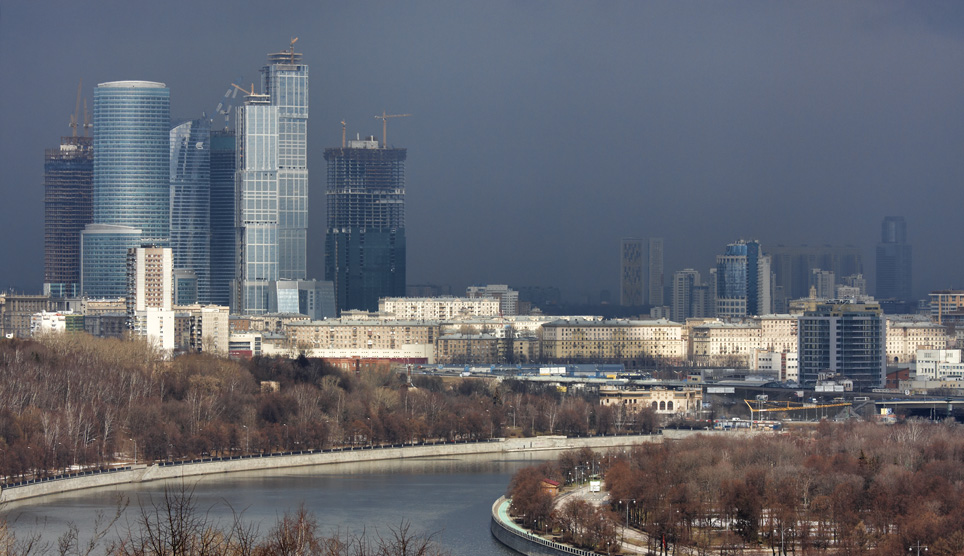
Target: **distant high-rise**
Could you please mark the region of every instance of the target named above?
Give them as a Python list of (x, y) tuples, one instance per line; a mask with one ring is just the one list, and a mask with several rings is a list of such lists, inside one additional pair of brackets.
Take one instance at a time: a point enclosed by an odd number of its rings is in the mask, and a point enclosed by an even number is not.
[(886, 374), (886, 352), (885, 323), (878, 303), (845, 303), (812, 301), (807, 304), (804, 315), (800, 317), (798, 326), (799, 364), (800, 382), (805, 384), (817, 382), (821, 374), (837, 374), (853, 381), (855, 389), (877, 388), (883, 385)]
[(859, 248), (851, 246), (815, 245), (803, 245), (795, 246), (777, 245), (767, 250), (772, 260), (772, 268), (775, 287), (780, 289), (787, 299), (799, 299), (808, 297), (811, 283), (813, 270), (818, 269), (833, 272), (836, 278), (860, 274), (863, 272), (862, 254)]
[(79, 296), (81, 266), (80, 251), (80, 233), (92, 220), (93, 139), (89, 137), (63, 137), (59, 149), (50, 149), (45, 152), (44, 171), (44, 223), (45, 231), (44, 284), (43, 288), (44, 294), (56, 298)]
[(912, 302), (912, 247), (907, 242), (906, 224), (904, 218), (899, 216), (889, 216), (884, 218), (881, 228), (881, 240), (876, 249), (876, 299), (881, 300), (896, 300), (905, 304)]
[(245, 314), (262, 314), (268, 311), (270, 283), (281, 279), (302, 280), (306, 278), (306, 253), (308, 190), (307, 156), (308, 66), (302, 63), (302, 55), (296, 52), (292, 50), (269, 55), (269, 64), (262, 68), (263, 94), (249, 94), (237, 114), (236, 193), (237, 205), (236, 266), (231, 305), (233, 312)]
[(277, 213), (278, 275), (280, 279), (302, 280), (306, 279), (306, 267), (308, 212), (307, 125), (309, 112), (308, 95), (308, 65), (303, 63), (301, 54), (293, 52), (293, 42), (291, 50), (268, 55), (269, 63), (261, 69), (263, 90), (270, 100), (270, 105), (277, 108)]
[(211, 136), (210, 161), (210, 213), (209, 217), (211, 234), (210, 253), (210, 303), (227, 307), (231, 301), (231, 284), (235, 277), (236, 234), (235, 221), (235, 174), (236, 162), (235, 135), (233, 131), (214, 131)]
[(166, 246), (170, 238), (170, 91), (163, 83), (140, 81), (119, 81), (99, 84), (94, 92), (94, 106), (93, 222), (82, 232), (82, 293), (92, 297), (124, 297), (126, 293), (126, 250), (145, 242)]
[(676, 322), (684, 322), (688, 318), (703, 318), (709, 316), (707, 309), (709, 290), (707, 286), (702, 284), (699, 272), (693, 269), (685, 269), (674, 273), (673, 278), (672, 290), (671, 319)]
[(643, 270), (644, 266), (643, 255), (643, 240), (634, 238), (623, 238), (620, 244), (620, 306), (640, 306), (644, 304), (643, 291)]
[(377, 310), (379, 297), (404, 297), (406, 287), (405, 192), (405, 163), (407, 152), (405, 148), (387, 148), (372, 137), (362, 140), (350, 141), (347, 147), (325, 149), (324, 155), (328, 165), (327, 192), (327, 225), (325, 259), (326, 270), (325, 279), (334, 282), (338, 312), (352, 309)]
[(269, 283), (278, 280), (278, 108), (270, 105), (266, 95), (249, 95), (238, 111), (236, 120), (238, 137), (236, 170), (237, 204), (236, 282), (232, 294), (231, 308), (234, 314), (263, 314), (268, 312)]
[(171, 242), (174, 270), (194, 272), (198, 293), (195, 302), (210, 303), (210, 253), (211, 237), (210, 214), (211, 188), (211, 134), (210, 121), (206, 118), (185, 122), (176, 126), (170, 131), (170, 151), (171, 207), (170, 212)]
[(834, 272), (817, 269), (813, 269), (811, 276), (811, 285), (814, 290), (816, 297), (820, 299), (833, 299), (835, 296), (836, 284)]
[(664, 289), (665, 285), (664, 280), (663, 255), (663, 238), (649, 238), (648, 243), (648, 295), (647, 299), (649, 304), (655, 307), (659, 307), (664, 305)]
[(763, 254), (760, 244), (755, 241), (741, 241), (727, 245), (724, 255), (717, 256), (717, 266), (716, 317), (741, 317), (771, 313), (770, 284), (770, 258)]

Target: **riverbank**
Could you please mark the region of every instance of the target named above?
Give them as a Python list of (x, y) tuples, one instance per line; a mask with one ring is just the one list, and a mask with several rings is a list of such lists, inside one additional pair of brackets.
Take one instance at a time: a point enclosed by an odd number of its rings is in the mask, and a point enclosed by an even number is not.
[(560, 436), (549, 436), (513, 439), (497, 439), (485, 442), (382, 446), (282, 454), (268, 454), (213, 460), (195, 460), (187, 462), (163, 462), (130, 466), (114, 472), (71, 477), (4, 488), (0, 493), (0, 504), (7, 504), (65, 492), (94, 488), (244, 471), (279, 469), (295, 467), (396, 459), (546, 450), (561, 450), (585, 447), (601, 449), (631, 445), (642, 442), (660, 442), (664, 437), (673, 438), (687, 436), (692, 431), (664, 431), (664, 435), (641, 435), (568, 438)]

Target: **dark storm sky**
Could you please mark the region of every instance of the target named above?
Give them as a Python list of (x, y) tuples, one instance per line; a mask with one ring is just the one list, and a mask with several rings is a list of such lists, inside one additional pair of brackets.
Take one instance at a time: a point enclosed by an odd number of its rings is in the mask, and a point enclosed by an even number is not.
[(190, 118), (213, 110), (231, 81), (256, 82), (267, 53), (284, 50), (293, 36), (310, 69), (309, 171), (311, 184), (308, 274), (323, 278), (325, 147), (339, 145), (343, 117), (351, 134), (381, 134), (375, 113), (412, 113), (414, 117), (389, 121), (389, 143), (410, 149), (407, 167), (408, 283), (555, 285), (576, 296), (608, 288), (618, 297), (618, 240), (625, 236), (664, 236), (667, 274), (688, 266), (705, 272), (728, 241), (752, 237), (764, 244), (853, 244), (863, 248), (866, 275), (873, 281), (873, 250), (884, 215), (904, 215), (914, 252), (915, 294), (964, 284), (964, 2), (858, 2), (508, 2), (253, 2), (7, 1), (0, 6), (0, 157), (0, 286), (40, 291), (43, 261), (42, 153), (67, 134), (79, 79), (90, 104), (96, 82), (131, 79), (163, 81), (171, 88), (173, 117)]

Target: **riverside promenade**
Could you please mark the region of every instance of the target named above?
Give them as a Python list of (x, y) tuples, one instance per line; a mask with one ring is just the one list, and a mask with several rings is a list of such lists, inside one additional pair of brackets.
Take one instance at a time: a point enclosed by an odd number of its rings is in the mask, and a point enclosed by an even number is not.
[(181, 462), (161, 462), (133, 465), (110, 471), (45, 479), (4, 487), (0, 493), (0, 504), (7, 504), (59, 493), (99, 487), (120, 487), (153, 481), (194, 477), (213, 474), (356, 462), (429, 457), (571, 449), (583, 447), (602, 449), (625, 446), (645, 442), (660, 442), (665, 438), (684, 436), (690, 431), (665, 431), (663, 435), (639, 435), (584, 437), (545, 436), (528, 438), (499, 439), (477, 442), (446, 442), (409, 445), (387, 445), (255, 455), (197, 459)]

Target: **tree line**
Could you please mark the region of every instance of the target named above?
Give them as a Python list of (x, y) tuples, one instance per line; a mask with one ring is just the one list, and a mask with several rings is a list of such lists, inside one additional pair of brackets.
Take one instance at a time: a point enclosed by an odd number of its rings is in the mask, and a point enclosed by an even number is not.
[[(650, 411), (632, 419), (612, 408), (599, 407), (596, 395), (583, 392), (560, 393), (556, 388), (511, 380), (499, 382), (467, 378), (445, 382), (439, 377), (381, 371), (343, 372), (320, 359), (261, 357), (241, 362), (204, 354), (189, 354), (166, 361), (144, 341), (95, 338), (79, 334), (50, 334), (33, 340), (0, 340), (0, 478), (9, 483), (81, 470), (105, 468), (120, 461), (137, 463), (380, 444), (476, 440), (512, 435), (562, 434), (579, 435), (654, 430), (657, 421)], [(280, 384), (278, 391), (260, 386), (266, 381)]]
[[(630, 450), (598, 453), (565, 453), (558, 461), (520, 471), (509, 486), (513, 513), (529, 526), (553, 532), (575, 544), (599, 550), (617, 534), (601, 535), (615, 524), (626, 525), (645, 534), (649, 552), (663, 554), (736, 554), (764, 549), (775, 556), (789, 554), (906, 555), (911, 547), (924, 546), (930, 556), (964, 555), (964, 427), (953, 422), (935, 423), (911, 421), (891, 427), (863, 422), (832, 424), (825, 421), (812, 430), (799, 430), (788, 434), (732, 435), (701, 435), (677, 441), (636, 445)], [(577, 468), (593, 460), (603, 476), (609, 503), (596, 509), (554, 504), (547, 492), (532, 485), (546, 478), (566, 484), (580, 479)]]

